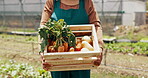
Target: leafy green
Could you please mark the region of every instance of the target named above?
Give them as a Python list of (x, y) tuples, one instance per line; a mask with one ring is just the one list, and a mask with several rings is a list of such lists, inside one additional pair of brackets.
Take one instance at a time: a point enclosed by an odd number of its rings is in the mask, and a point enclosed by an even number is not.
[(107, 42), (105, 48), (108, 49), (113, 52), (117, 52), (128, 53), (138, 54), (142, 54), (147, 55), (148, 49), (148, 43), (141, 42), (135, 43), (129, 43), (123, 42), (125, 43), (108, 43), (107, 45)]
[(12, 63), (8, 64), (10, 63), (3, 64), (3, 62), (0, 66), (0, 78), (51, 78), (50, 75), (50, 73), (49, 72), (42, 69), (38, 69), (40, 68), (36, 69), (32, 66), (28, 64), (20, 64)]
[(76, 43), (75, 36), (70, 29), (70, 28), (63, 19), (61, 19), (57, 21), (53, 20), (53, 22), (50, 18), (47, 23), (46, 22), (45, 27), (39, 28), (39, 32), (40, 38), (42, 41), (41, 45), (40, 43), (41, 47), (41, 51), (39, 52), (43, 52), (45, 49), (45, 48), (49, 43), (48, 44), (48, 39), (50, 39), (52, 41), (56, 41), (56, 45), (53, 47), (57, 48), (63, 44), (64, 42), (68, 42), (69, 46), (71, 47), (75, 47)]

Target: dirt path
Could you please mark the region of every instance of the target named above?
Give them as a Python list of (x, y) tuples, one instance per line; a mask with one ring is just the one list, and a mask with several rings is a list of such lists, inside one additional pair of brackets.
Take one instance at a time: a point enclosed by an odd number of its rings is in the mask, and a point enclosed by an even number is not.
[(133, 68), (133, 71), (135, 67), (135, 71), (137, 69), (138, 71), (138, 69), (142, 71), (143, 69), (143, 71), (147, 71), (148, 73), (148, 57), (146, 56), (140, 56), (128, 54), (116, 53), (108, 53), (106, 57), (106, 64), (109, 65), (113, 65), (120, 66), (131, 69)]
[(148, 77), (148, 57), (144, 56), (140, 56), (128, 54), (116, 53), (108, 53), (106, 57), (106, 66), (104, 66), (105, 57), (102, 62), (103, 66), (102, 64), (98, 69), (98, 71), (112, 72), (117, 74), (126, 75), (137, 76), (144, 77), (142, 76), (147, 77)]

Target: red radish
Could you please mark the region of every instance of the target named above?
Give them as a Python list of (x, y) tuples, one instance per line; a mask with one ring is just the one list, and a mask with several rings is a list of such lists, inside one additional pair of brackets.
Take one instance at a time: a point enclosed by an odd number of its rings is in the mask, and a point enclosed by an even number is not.
[(75, 51), (80, 51), (82, 48), (82, 43), (79, 42), (76, 46)]

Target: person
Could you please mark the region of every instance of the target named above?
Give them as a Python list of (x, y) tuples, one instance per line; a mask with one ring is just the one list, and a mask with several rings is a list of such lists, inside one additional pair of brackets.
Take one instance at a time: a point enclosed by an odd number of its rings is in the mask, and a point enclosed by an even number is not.
[[(94, 7), (92, 0), (47, 0), (44, 7), (42, 14), (42, 16), (40, 26), (44, 26), (45, 23), (50, 19), (56, 20), (63, 19), (68, 25), (85, 24), (94, 24), (96, 29), (98, 40), (100, 47), (103, 51), (104, 42), (103, 44), (102, 33), (102, 29), (98, 15)], [(90, 70), (74, 70), (72, 71), (55, 71), (51, 72), (51, 74), (52, 78), (90, 78)], [(94, 60), (94, 64), (98, 66), (100, 65), (102, 58), (102, 52), (101, 54), (95, 62)], [(47, 66), (53, 66), (43, 61), (43, 69), (48, 70)], [(40, 55), (43, 56), (43, 53)], [(44, 60), (43, 57), (42, 60)]]

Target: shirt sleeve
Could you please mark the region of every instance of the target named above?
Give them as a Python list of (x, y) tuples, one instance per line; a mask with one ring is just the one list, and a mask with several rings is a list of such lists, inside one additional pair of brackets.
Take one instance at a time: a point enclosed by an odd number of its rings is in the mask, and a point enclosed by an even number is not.
[(90, 24), (94, 24), (96, 29), (97, 36), (100, 47), (104, 47), (103, 36), (101, 24), (99, 17), (96, 11), (92, 0), (85, 0), (85, 8), (87, 13), (89, 17), (89, 22)]
[(44, 8), (42, 12), (41, 20), (40, 25), (43, 25), (48, 21), (52, 14), (54, 9), (53, 0), (47, 0), (44, 6)]

